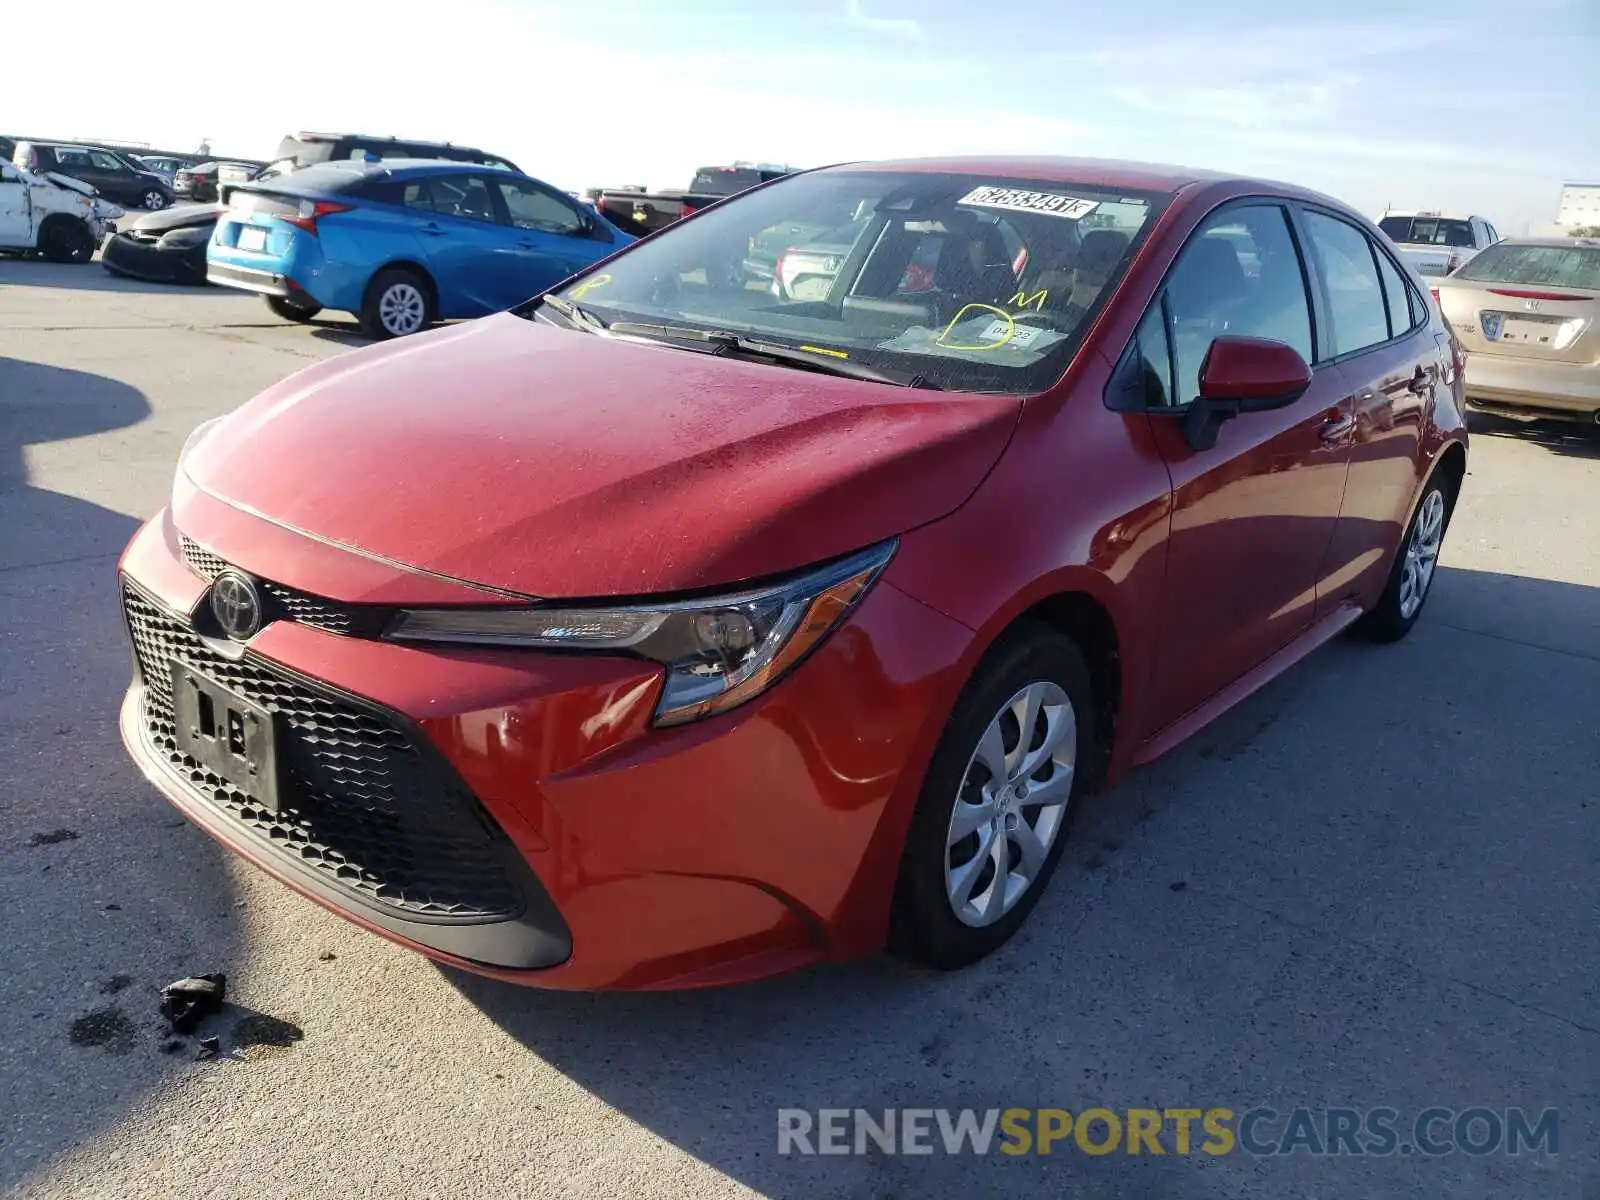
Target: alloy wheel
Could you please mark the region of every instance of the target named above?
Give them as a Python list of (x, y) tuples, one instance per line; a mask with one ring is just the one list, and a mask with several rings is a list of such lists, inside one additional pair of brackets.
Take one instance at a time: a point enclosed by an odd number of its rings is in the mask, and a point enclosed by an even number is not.
[(1038, 680), (1019, 690), (991, 719), (969, 761), (956, 795), (946, 837), (946, 895), (959, 921), (974, 928), (993, 924), (1014, 908), (1038, 878), (1063, 823), (1076, 765), (1077, 723), (1072, 703), (1060, 685)]
[(159, 210), (165, 207), (166, 199), (163, 194), (152, 189), (143, 195), (143, 207), (148, 210)]
[(416, 332), (423, 324), (426, 309), (425, 300), (419, 288), (412, 283), (400, 282), (392, 285), (383, 292), (379, 302), (379, 317), (385, 330), (395, 336), (403, 336)]
[(1421, 606), (1433, 578), (1442, 542), (1445, 504), (1442, 492), (1435, 487), (1425, 498), (1419, 511), (1406, 547), (1398, 599), (1401, 618), (1409, 620)]

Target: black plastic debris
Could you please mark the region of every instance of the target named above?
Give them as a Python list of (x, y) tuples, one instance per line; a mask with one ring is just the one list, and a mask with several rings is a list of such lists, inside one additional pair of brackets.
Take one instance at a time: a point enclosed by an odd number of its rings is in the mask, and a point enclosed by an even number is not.
[(220, 1049), (220, 1039), (215, 1034), (198, 1039), (199, 1048), (196, 1055), (196, 1060), (201, 1061), (217, 1057)]
[(203, 1018), (220, 1012), (226, 993), (226, 975), (220, 973), (180, 979), (164, 987), (161, 992), (160, 1011), (175, 1031), (181, 1034), (190, 1034)]
[(29, 846), (49, 845), (78, 839), (79, 835), (74, 829), (60, 828), (46, 832), (39, 832), (32, 835), (28, 842)]

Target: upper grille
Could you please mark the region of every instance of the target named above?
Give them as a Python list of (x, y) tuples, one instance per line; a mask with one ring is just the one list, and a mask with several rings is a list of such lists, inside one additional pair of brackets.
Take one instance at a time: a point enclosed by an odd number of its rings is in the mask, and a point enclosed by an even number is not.
[[(264, 621), (286, 619), (345, 636), (377, 637), (393, 613), (391, 608), (378, 605), (345, 604), (267, 580), (258, 580), (265, 603)], [(180, 535), (181, 550), (185, 562), (194, 573), (209, 582), (230, 566), (223, 558), (184, 535)]]
[[(510, 843), (450, 771), (425, 755), (399, 723), (381, 711), (309, 684), (249, 653), (235, 661), (213, 650), (191, 627), (125, 582), (122, 599), (144, 690), (144, 725), (150, 744), (197, 796), (264, 839), (282, 855), (313, 867), (325, 878), (369, 904), (407, 918), (451, 922), (505, 920), (517, 916), (525, 906), (521, 890), (502, 865)], [(169, 662), (173, 658), (280, 716), (280, 812), (272, 813), (177, 749)]]

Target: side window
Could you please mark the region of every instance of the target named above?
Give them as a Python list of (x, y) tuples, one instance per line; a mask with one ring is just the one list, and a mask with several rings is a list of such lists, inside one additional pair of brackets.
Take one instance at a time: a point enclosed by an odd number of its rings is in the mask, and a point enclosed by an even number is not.
[(1386, 255), (1374, 247), (1374, 255), (1379, 265), (1383, 288), (1388, 307), (1389, 327), (1390, 336), (1399, 336), (1417, 325), (1413, 310), (1410, 290), (1405, 284), (1399, 270)]
[(1174, 403), (1187, 404), (1198, 395), (1199, 371), (1213, 339), (1225, 334), (1273, 339), (1293, 347), (1308, 363), (1312, 361), (1312, 321), (1301, 261), (1283, 209), (1277, 205), (1262, 204), (1231, 208), (1209, 218), (1182, 252), (1165, 288), (1173, 362), (1175, 366)]
[(1131, 351), (1136, 359), (1144, 405), (1148, 407), (1168, 407), (1175, 404), (1172, 380), (1171, 346), (1167, 329), (1164, 304), (1159, 300), (1153, 304), (1138, 328)]
[(585, 230), (586, 222), (572, 206), (553, 195), (529, 183), (513, 179), (502, 179), (497, 181), (511, 224), (516, 228), (556, 234), (577, 235)]
[(1414, 287), (1407, 287), (1411, 316), (1412, 326), (1415, 327), (1422, 324), (1431, 318), (1426, 303)]
[(90, 151), (88, 156), (94, 166), (101, 170), (120, 173), (127, 173), (127, 169), (120, 160), (109, 154), (99, 151)]
[(1501, 240), (1501, 238), (1496, 229), (1485, 221), (1485, 229), (1487, 236), (1487, 241), (1485, 245), (1491, 245)]
[(1384, 296), (1372, 250), (1365, 234), (1358, 228), (1343, 220), (1315, 211), (1305, 213), (1309, 239), (1316, 252), (1331, 302), (1331, 317), (1334, 354), (1343, 355), (1386, 341), (1390, 337)]
[(497, 220), (487, 185), (481, 178), (462, 175), (407, 182), (405, 186), (402, 203), (408, 208), (419, 209), (447, 216), (490, 222)]

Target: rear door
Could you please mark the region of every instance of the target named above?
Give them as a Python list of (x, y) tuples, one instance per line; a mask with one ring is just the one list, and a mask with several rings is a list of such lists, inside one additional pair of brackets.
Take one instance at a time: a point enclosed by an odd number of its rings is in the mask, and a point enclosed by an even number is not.
[(8, 163), (0, 163), (0, 245), (11, 246), (31, 246), (34, 240), (27, 189), (18, 171)]
[(500, 220), (497, 196), (487, 175), (455, 173), (404, 181), (402, 204), (413, 213), (428, 267), (439, 290), (440, 317), (476, 317), (507, 308), (527, 296), (518, 292), (519, 263), (512, 229)]
[(507, 305), (518, 303), (583, 269), (610, 250), (615, 243), (608, 232), (584, 214), (570, 199), (529, 178), (505, 175), (495, 179), (505, 218), (513, 233), (512, 242), (517, 268), (509, 283), (516, 293)]
[(1279, 410), (1243, 415), (1224, 424), (1215, 447), (1194, 451), (1182, 435), (1181, 410), (1196, 398), (1201, 365), (1214, 337), (1225, 333), (1274, 339), (1294, 347), (1308, 363), (1316, 363), (1316, 325), (1305, 268), (1288, 211), (1278, 202), (1252, 201), (1225, 206), (1206, 218), (1184, 249), (1140, 329), (1137, 341), (1151, 378), (1159, 381), (1152, 425), (1172, 479), (1174, 507), (1169, 545), (1155, 730), (1164, 727), (1200, 705), (1306, 631), (1315, 618), (1318, 573), (1338, 518), (1349, 451), (1341, 408), (1346, 388), (1336, 366), (1316, 365), (1308, 391), (1295, 403)]
[(1422, 430), (1436, 387), (1448, 387), (1445, 354), (1428, 331), (1427, 309), (1390, 255), (1358, 225), (1331, 212), (1305, 206), (1297, 210), (1327, 316), (1328, 362), (1344, 380), (1349, 469), (1339, 520), (1319, 575), (1319, 610), (1325, 614), (1352, 598), (1370, 601), (1381, 590), (1391, 551), (1398, 543), (1420, 480)]

